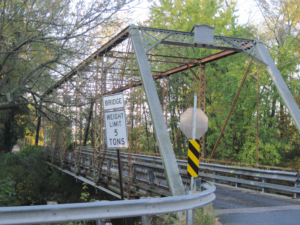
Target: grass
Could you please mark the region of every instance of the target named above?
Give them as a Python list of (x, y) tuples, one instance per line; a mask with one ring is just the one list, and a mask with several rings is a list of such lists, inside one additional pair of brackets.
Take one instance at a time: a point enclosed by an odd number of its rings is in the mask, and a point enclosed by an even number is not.
[[(197, 209), (195, 211), (195, 217), (194, 224), (197, 225), (222, 225), (220, 224), (222, 223), (218, 222), (218, 218), (215, 216), (212, 204), (209, 204), (209, 205), (203, 208)], [(155, 216), (151, 218), (151, 224), (162, 225), (185, 225), (186, 223), (186, 216), (185, 211), (182, 216), (181, 220), (177, 220), (176, 218), (176, 214), (175, 213), (171, 213), (166, 215), (161, 215)]]

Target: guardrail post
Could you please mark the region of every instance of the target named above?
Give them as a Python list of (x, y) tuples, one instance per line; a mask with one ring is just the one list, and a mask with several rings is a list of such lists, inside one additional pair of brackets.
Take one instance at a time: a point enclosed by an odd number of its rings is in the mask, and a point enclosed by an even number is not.
[(112, 162), (111, 160), (108, 160), (107, 166), (107, 170), (110, 171), (111, 170), (111, 166)]
[(149, 183), (152, 185), (154, 185), (154, 173), (152, 169), (148, 169), (148, 173)]
[[(151, 217), (146, 215), (143, 215), (142, 218), (142, 224), (145, 225), (151, 225), (150, 220), (151, 222)], [(145, 199), (145, 197), (140, 197), (140, 199)]]
[(89, 162), (90, 166), (93, 166), (93, 163), (92, 156), (89, 156)]
[[(111, 219), (100, 219), (95, 221), (96, 223), (96, 225), (111, 225), (110, 220)], [(95, 200), (95, 202), (101, 202), (99, 200)]]
[(151, 222), (151, 218), (152, 217), (148, 216), (144, 215), (146, 216), (142, 216), (142, 224), (145, 225), (151, 225), (150, 220)]
[(96, 225), (112, 225), (112, 222), (111, 224), (110, 220), (105, 219), (101, 219), (96, 221)]
[[(59, 203), (52, 201), (47, 201), (47, 205), (56, 205)], [(57, 223), (49, 223), (46, 225), (54, 225)]]
[[(236, 182), (236, 188), (240, 187), (242, 185), (240, 183)], [(240, 175), (236, 175), (236, 179), (240, 179)]]
[[(186, 225), (194, 225), (194, 209), (189, 209), (191, 210), (187, 210), (186, 213)], [(192, 191), (188, 190), (187, 189), (187, 194), (192, 194)]]
[(136, 169), (137, 168), (133, 166), (132, 171), (132, 179), (135, 180), (136, 178), (137, 173)]
[[(264, 187), (262, 189), (262, 193), (266, 193), (268, 189)], [(262, 181), (262, 183), (266, 183), (269, 181), (267, 179), (263, 178)]]
[[(297, 180), (295, 182), (295, 188), (298, 188), (299, 183), (300, 173), (298, 172), (297, 176)], [(299, 198), (299, 193), (295, 192), (294, 194), (294, 198), (296, 199)]]
[[(213, 182), (216, 183), (218, 182), (218, 179), (213, 178)], [(218, 175), (218, 172), (214, 171), (213, 174), (214, 175)]]

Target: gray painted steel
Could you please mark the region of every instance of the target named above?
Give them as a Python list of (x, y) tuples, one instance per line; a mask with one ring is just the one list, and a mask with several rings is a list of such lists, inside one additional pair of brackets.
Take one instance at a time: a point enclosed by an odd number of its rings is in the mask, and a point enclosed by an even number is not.
[(0, 207), (0, 225), (27, 224), (52, 223), (86, 220), (91, 220), (119, 218), (161, 214), (186, 210), (196, 208), (201, 208), (214, 201), (215, 197), (214, 191), (216, 190), (215, 186), (207, 182), (205, 188), (209, 188), (202, 192), (191, 195), (176, 196), (161, 198), (144, 199), (123, 201), (101, 202), (69, 204), (54, 205), (32, 206)]
[(185, 195), (184, 187), (181, 178), (177, 164), (176, 158), (172, 147), (167, 127), (165, 123), (163, 114), (152, 75), (147, 57), (142, 41), (139, 31), (138, 27), (134, 25), (131, 25), (129, 31), (132, 41), (136, 57), (141, 75), (143, 85), (151, 114), (151, 116), (155, 131), (160, 153), (162, 157), (166, 175), (170, 190), (172, 194), (176, 196)]
[(263, 43), (259, 40), (257, 40), (256, 46), (255, 46), (259, 54), (261, 59), (267, 64), (266, 68), (275, 84), (282, 98), (290, 112), (291, 116), (292, 116), (299, 131), (300, 133), (300, 112), (299, 108), (292, 95), (290, 91), (280, 73), (269, 53), (267, 49)]
[(199, 167), (203, 170), (209, 170), (214, 171), (231, 174), (242, 175), (250, 176), (259, 178), (272, 179), (285, 181), (294, 182), (298, 179), (297, 172), (287, 172), (283, 171), (267, 170), (258, 169), (242, 167), (232, 166), (228, 166), (216, 164), (202, 163), (200, 163)]
[[(294, 198), (299, 197), (300, 189), (299, 185), (300, 177), (300, 173), (296, 172), (290, 172), (275, 170), (269, 170), (250, 168), (234, 166), (230, 166), (215, 164), (203, 163), (199, 163), (199, 176), (202, 177), (212, 179), (215, 183), (224, 182), (229, 182), (236, 183), (236, 187), (240, 187), (241, 184), (244, 184), (243, 189), (248, 187), (261, 189), (263, 193), (267, 191), (267, 189), (271, 189), (277, 193), (283, 192), (286, 193), (294, 193)], [(150, 156), (144, 155), (132, 154), (131, 157), (134, 162), (133, 164), (141, 167), (146, 166), (150, 166), (152, 163), (153, 172), (164, 169), (161, 167), (162, 162), (160, 157)], [(187, 161), (183, 160), (176, 160), (182, 174), (186, 174)], [(121, 156), (123, 159), (127, 157), (127, 153), (123, 153)], [(268, 182), (271, 181), (276, 181), (276, 184)], [(143, 162), (136, 162), (136, 160), (143, 160)], [(246, 176), (249, 178), (242, 177), (240, 176)], [(165, 177), (161, 176), (162, 180)], [(294, 184), (294, 187), (289, 185)], [(110, 152), (110, 158), (112, 152)], [(260, 179), (260, 181), (255, 179)]]
[[(259, 190), (262, 192), (269, 192), (278, 194), (291, 195), (295, 198), (300, 197), (300, 172), (289, 172), (277, 170), (271, 170), (251, 168), (204, 163), (199, 163), (199, 176), (210, 179), (217, 183), (230, 184), (235, 183), (235, 187), (247, 188)], [(131, 175), (135, 184), (139, 189), (139, 195), (146, 195), (150, 193), (154, 196), (166, 196), (170, 195), (166, 188), (168, 188), (161, 157), (136, 154), (131, 154), (131, 163), (133, 174)], [(103, 182), (107, 181), (107, 176), (111, 178), (113, 182), (117, 181), (117, 169), (112, 167), (112, 162), (116, 162), (117, 159), (116, 152), (112, 151), (107, 151), (102, 174)], [(67, 170), (54, 165), (51, 165), (71, 175), (78, 179), (88, 183), (119, 198), (118, 192), (116, 187), (109, 185), (106, 188), (93, 183), (93, 178), (88, 176), (84, 177), (75, 174)], [(177, 160), (177, 164), (181, 173), (183, 184), (188, 183), (186, 174), (187, 162), (184, 160)], [(83, 149), (82, 158), (88, 157), (92, 156), (93, 149), (89, 148)], [(121, 160), (124, 164), (126, 169), (128, 159), (128, 153), (121, 153)], [(67, 156), (68, 159), (67, 164), (72, 166), (75, 162), (69, 159), (71, 158), (68, 153)], [(87, 162), (86, 164), (81, 164), (81, 171), (86, 171)], [(107, 171), (110, 166), (113, 171), (112, 173)], [(125, 183), (128, 178), (125, 174)], [(135, 186), (133, 187), (132, 191), (135, 190)]]

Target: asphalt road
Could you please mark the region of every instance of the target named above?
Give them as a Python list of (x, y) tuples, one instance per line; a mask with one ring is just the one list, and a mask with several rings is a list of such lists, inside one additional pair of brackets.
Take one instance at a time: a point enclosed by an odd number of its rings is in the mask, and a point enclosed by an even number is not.
[(14, 145), (12, 149), (12, 153), (17, 152), (19, 152), (20, 151), (20, 147), (16, 145)]
[(216, 199), (213, 204), (219, 221), (222, 225), (254, 225), (258, 224), (277, 225), (300, 225), (300, 201), (286, 198), (273, 196), (232, 188), (217, 185), (216, 195)]

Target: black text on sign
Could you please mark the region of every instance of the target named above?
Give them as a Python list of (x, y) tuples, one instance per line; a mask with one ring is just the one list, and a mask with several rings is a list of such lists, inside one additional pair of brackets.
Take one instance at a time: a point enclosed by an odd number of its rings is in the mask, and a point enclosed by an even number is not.
[(111, 110), (120, 108), (124, 108), (123, 94), (112, 94), (114, 95), (103, 96), (103, 104), (104, 110)]
[(105, 112), (105, 118), (106, 136), (107, 148), (110, 149), (115, 149), (128, 148), (128, 141), (126, 125), (126, 119), (125, 110), (119, 110), (121, 111)]

